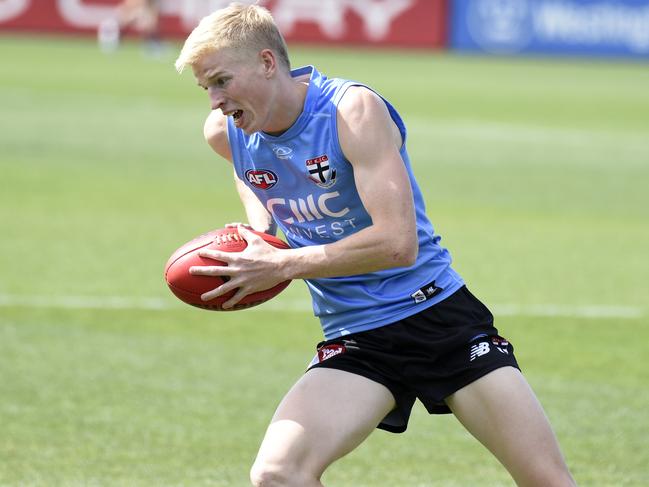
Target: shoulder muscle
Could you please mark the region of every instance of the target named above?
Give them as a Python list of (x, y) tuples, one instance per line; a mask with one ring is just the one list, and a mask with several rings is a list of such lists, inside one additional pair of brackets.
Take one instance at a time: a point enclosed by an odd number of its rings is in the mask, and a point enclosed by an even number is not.
[(222, 114), (220, 110), (213, 110), (208, 116), (204, 125), (204, 137), (212, 149), (218, 154), (229, 161), (232, 161), (232, 157), (227, 132), (227, 117)]
[(359, 149), (364, 150), (367, 146), (396, 148), (398, 152), (402, 144), (401, 133), (390, 116), (387, 106), (380, 96), (366, 87), (360, 86), (354, 86), (349, 88), (340, 101), (338, 107), (337, 120), (339, 139), (345, 156), (353, 163), (354, 153)]

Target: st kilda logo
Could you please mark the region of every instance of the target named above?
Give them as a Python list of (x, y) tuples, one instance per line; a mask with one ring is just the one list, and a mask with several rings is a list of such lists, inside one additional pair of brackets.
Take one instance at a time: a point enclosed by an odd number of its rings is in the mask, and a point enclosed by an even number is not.
[(278, 181), (277, 175), (273, 172), (269, 170), (259, 169), (255, 170), (250, 170), (246, 171), (245, 175), (246, 179), (249, 183), (255, 187), (260, 189), (267, 190), (275, 186)]
[(325, 188), (329, 188), (335, 184), (336, 178), (336, 170), (331, 168), (327, 154), (325, 154), (314, 158), (306, 160), (306, 166), (309, 173), (309, 178), (320, 187)]

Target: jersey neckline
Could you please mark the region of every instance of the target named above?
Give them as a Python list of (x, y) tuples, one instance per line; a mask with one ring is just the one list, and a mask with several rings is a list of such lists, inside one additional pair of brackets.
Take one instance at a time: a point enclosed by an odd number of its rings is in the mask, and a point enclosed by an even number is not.
[(291, 70), (291, 77), (296, 79), (309, 73), (309, 82), (302, 111), (296, 120), (286, 131), (279, 135), (275, 136), (262, 131), (258, 132), (260, 137), (265, 140), (276, 142), (284, 141), (292, 138), (299, 134), (306, 126), (310, 118), (311, 108), (317, 97), (319, 88), (314, 81), (320, 75), (313, 65), (308, 65)]

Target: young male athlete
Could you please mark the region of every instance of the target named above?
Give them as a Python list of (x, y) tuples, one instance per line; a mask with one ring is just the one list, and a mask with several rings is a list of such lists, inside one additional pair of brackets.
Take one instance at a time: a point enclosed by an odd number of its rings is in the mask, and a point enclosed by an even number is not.
[(326, 77), (311, 66), (291, 70), (285, 43), (268, 11), (260, 7), (233, 4), (203, 19), (186, 41), (175, 66), (180, 71), (190, 65), (199, 85), (207, 91), (212, 109), (204, 128), (206, 139), (215, 152), (233, 163), (236, 184), (252, 228), (272, 232), (277, 223), (293, 248), (278, 251), (240, 224), (239, 231), (250, 245), (241, 253), (204, 252), (205, 256), (228, 264), (192, 268), (195, 275), (229, 275), (228, 282), (202, 296), (205, 301), (239, 288), (225, 306), (232, 306), (247, 294), (269, 288), (286, 279), (306, 279), (325, 336), (308, 371), (285, 396), (272, 419), (250, 474), (254, 486), (316, 487), (327, 466), (354, 449), (377, 427), (394, 432), (404, 432), (416, 397), (432, 413), (453, 412), (463, 425), (499, 459), (520, 486), (554, 487), (574, 485), (545, 414), (518, 368), (511, 344), (497, 334), (490, 311), (467, 290), (425, 214), (422, 195), (413, 175), (405, 145), (406, 129), (398, 113), (386, 100), (361, 83)]

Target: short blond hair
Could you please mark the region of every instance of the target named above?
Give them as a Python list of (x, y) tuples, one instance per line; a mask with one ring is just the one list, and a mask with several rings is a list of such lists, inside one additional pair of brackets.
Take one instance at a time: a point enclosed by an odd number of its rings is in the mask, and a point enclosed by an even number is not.
[(175, 63), (176, 70), (180, 73), (188, 66), (194, 65), (200, 58), (209, 53), (225, 48), (231, 48), (255, 51), (268, 48), (276, 53), (281, 64), (286, 70), (290, 70), (290, 63), (286, 44), (271, 14), (266, 8), (256, 5), (247, 5), (239, 3), (232, 3), (227, 7), (216, 11), (202, 19), (198, 25), (189, 35)]

